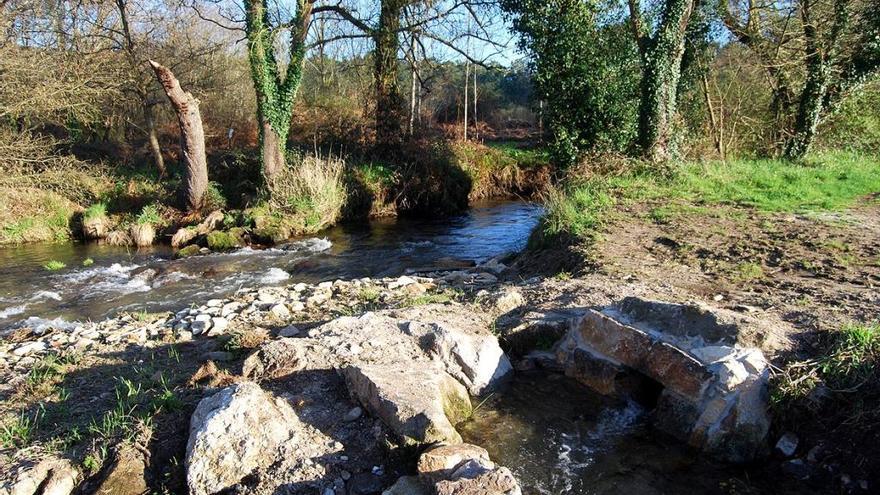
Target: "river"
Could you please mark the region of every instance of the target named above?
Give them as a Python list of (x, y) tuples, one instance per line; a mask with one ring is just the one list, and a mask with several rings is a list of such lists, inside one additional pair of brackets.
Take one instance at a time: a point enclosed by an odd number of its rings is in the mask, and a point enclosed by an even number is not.
[[(172, 251), (167, 245), (138, 249), (83, 243), (29, 245), (0, 249), (0, 329), (24, 325), (33, 327), (73, 325), (75, 321), (96, 320), (124, 311), (156, 311), (173, 310), (211, 298), (229, 295), (239, 288), (300, 282), (311, 283), (329, 279), (392, 276), (402, 274), (408, 269), (429, 266), (444, 258), (478, 262), (523, 248), (540, 215), (540, 206), (525, 202), (496, 201), (477, 203), (464, 215), (437, 220), (383, 219), (334, 227), (310, 238), (294, 239), (282, 245), (264, 249), (243, 248), (235, 251), (175, 260)], [(66, 263), (65, 269), (49, 272), (42, 266), (52, 259)], [(91, 266), (82, 266), (86, 259), (94, 260)]]

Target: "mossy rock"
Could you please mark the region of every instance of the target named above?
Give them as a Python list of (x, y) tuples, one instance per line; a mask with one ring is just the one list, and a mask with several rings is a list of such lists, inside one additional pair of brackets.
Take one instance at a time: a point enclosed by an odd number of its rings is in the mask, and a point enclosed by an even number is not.
[(206, 239), (209, 249), (216, 251), (225, 251), (234, 249), (239, 247), (242, 245), (243, 229), (237, 228), (226, 231), (214, 231), (207, 234)]
[(189, 245), (177, 251), (176, 256), (178, 258), (184, 258), (192, 256), (199, 254), (201, 249), (200, 246), (193, 244), (194, 245)]

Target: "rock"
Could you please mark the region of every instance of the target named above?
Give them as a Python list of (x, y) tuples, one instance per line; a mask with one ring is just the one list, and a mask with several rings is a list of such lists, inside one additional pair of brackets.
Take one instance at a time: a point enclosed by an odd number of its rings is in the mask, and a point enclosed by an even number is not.
[(355, 421), (361, 417), (363, 410), (359, 407), (354, 407), (347, 412), (343, 418), (343, 421), (347, 422), (351, 422)]
[(190, 325), (190, 329), (194, 335), (200, 335), (204, 333), (210, 329), (212, 325), (212, 319), (211, 315), (205, 314), (198, 314)]
[(775, 446), (775, 450), (785, 457), (790, 457), (794, 455), (798, 446), (799, 440), (795, 434), (791, 432), (786, 432), (780, 437)]
[(801, 459), (792, 459), (786, 461), (781, 464), (782, 471), (799, 480), (807, 480), (813, 473), (814, 469)]
[(477, 266), (477, 269), (488, 272), (497, 277), (501, 275), (504, 271), (508, 269), (506, 265), (500, 262), (496, 259), (492, 259), (488, 261)]
[(359, 400), (366, 410), (383, 421), (404, 445), (421, 445), (437, 442), (460, 443), (462, 439), (453, 426), (468, 417), (472, 407), (466, 389), (457, 381), (444, 371), (424, 366), (415, 368), (403, 362), (390, 365), (360, 365), (346, 367), (343, 372), (350, 393)]
[(299, 419), (287, 402), (272, 397), (253, 382), (243, 382), (225, 388), (201, 401), (198, 405), (191, 419), (189, 439), (186, 452), (187, 482), (191, 495), (204, 495), (216, 493), (237, 483), (256, 468), (268, 466), (274, 461), (281, 447), (292, 438)]
[(524, 305), (525, 304), (525, 300), (521, 292), (516, 289), (507, 289), (502, 295), (497, 298), (494, 305), (497, 312), (502, 314), (510, 312)]
[(348, 495), (370, 495), (380, 493), (384, 485), (382, 479), (372, 473), (359, 473), (354, 475), (348, 483)]
[(443, 479), (449, 479), (458, 468), (468, 461), (475, 462), (488, 469), (492, 469), (496, 466), (490, 459), (487, 451), (481, 447), (470, 444), (457, 444), (453, 445), (442, 445), (429, 449), (420, 456), (417, 465), (417, 470), (419, 474), (435, 481)]
[(283, 304), (274, 304), (270, 309), (270, 313), (277, 318), (283, 320), (290, 319), (291, 314), (287, 307)]
[(38, 493), (44, 495), (68, 495), (74, 491), (79, 473), (69, 460), (56, 458), (50, 458), (40, 462), (34, 466), (19, 473), (17, 477), (11, 486), (7, 485), (8, 492), (0, 488), (0, 493), (7, 493), (11, 495), (33, 495)]
[(411, 321), (406, 324), (407, 333), (417, 338), (424, 348), (438, 357), (443, 362), (447, 372), (466, 385), (472, 395), (479, 396), (496, 389), (513, 371), (513, 367), (501, 348), (495, 336), (489, 333), (479, 333), (464, 330), (445, 322), (426, 323), (418, 321)]
[(17, 357), (22, 357), (27, 356), (34, 353), (42, 352), (48, 349), (48, 343), (41, 341), (33, 341), (22, 344), (14, 349), (12, 352), (13, 355)]
[(220, 316), (224, 317), (228, 317), (232, 314), (237, 313), (241, 308), (243, 304), (233, 301), (235, 302), (230, 302), (223, 305), (221, 309)]
[(294, 325), (290, 325), (278, 331), (278, 336), (287, 338), (296, 336), (300, 333), (300, 329)]
[(424, 486), (417, 476), (403, 476), (397, 480), (394, 485), (382, 492), (382, 495), (431, 495), (431, 493), (425, 485)]
[(142, 455), (131, 446), (123, 445), (117, 453), (112, 466), (93, 493), (97, 495), (140, 495), (149, 492), (145, 477), (145, 463)]
[(213, 317), (211, 320), (211, 324), (210, 329), (207, 334), (209, 336), (215, 336), (222, 335), (228, 327), (229, 323), (228, 319), (221, 317)]
[(517, 481), (511, 472), (506, 467), (497, 467), (490, 459), (485, 449), (468, 443), (458, 445), (443, 445), (432, 448), (423, 453), (418, 461), (417, 468), (422, 483), (432, 485), (431, 493), (439, 495), (521, 495), (521, 490)]
[(219, 299), (210, 299), (204, 304), (208, 307), (221, 307), (223, 304), (223, 300)]
[(510, 470), (505, 467), (487, 469), (478, 465), (464, 464), (454, 475), (452, 480), (444, 480), (436, 483), (434, 491), (437, 495), (521, 495), (522, 491), (516, 479)]
[(408, 285), (417, 283), (417, 280), (411, 277), (407, 276), (402, 276), (395, 280), (396, 281), (389, 282), (387, 286), (389, 290), (395, 290), (399, 288), (404, 287)]
[(201, 356), (201, 360), (203, 361), (226, 362), (234, 360), (235, 356), (232, 353), (224, 351), (213, 351), (205, 353)]
[(736, 345), (747, 332), (738, 326), (742, 315), (716, 314), (704, 306), (682, 305), (627, 298), (621, 304), (605, 308), (601, 311), (590, 310), (573, 320), (566, 337), (556, 345), (557, 361), (569, 375), (602, 393), (618, 393), (647, 378), (663, 387), (653, 418), (655, 426), (691, 444), (730, 462), (747, 462), (766, 453), (765, 439), (769, 429), (769, 366), (760, 350)]

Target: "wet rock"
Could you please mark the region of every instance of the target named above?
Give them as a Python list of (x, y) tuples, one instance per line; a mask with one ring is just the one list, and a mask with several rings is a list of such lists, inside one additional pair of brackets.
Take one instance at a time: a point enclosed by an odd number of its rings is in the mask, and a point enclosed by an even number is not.
[(344, 369), (343, 373), (350, 392), (370, 413), (379, 418), (392, 430), (403, 444), (428, 444), (436, 442), (461, 443), (461, 437), (453, 426), (468, 417), (472, 407), (466, 389), (446, 372), (426, 366), (415, 368), (404, 362), (390, 365), (366, 365), (350, 366)]
[(780, 437), (775, 446), (775, 450), (785, 457), (789, 457), (793, 456), (797, 449), (799, 441), (798, 437), (793, 432), (786, 432)]
[(278, 333), (278, 337), (293, 337), (299, 335), (300, 329), (294, 325), (290, 325), (281, 329)]
[(616, 393), (635, 381), (647, 378), (663, 387), (653, 418), (656, 426), (692, 445), (731, 462), (749, 461), (766, 453), (765, 439), (769, 429), (769, 366), (760, 350), (733, 345), (750, 332), (738, 327), (740, 315), (714, 314), (705, 306), (681, 305), (628, 298), (620, 304), (599, 311), (591, 310), (573, 321), (567, 335), (556, 347), (557, 360), (569, 375), (602, 393)]
[(187, 483), (192, 495), (212, 494), (230, 487), (257, 468), (268, 466), (274, 461), (281, 446), (291, 438), (299, 421), (291, 407), (284, 401), (272, 397), (252, 382), (243, 382), (225, 388), (200, 402), (191, 418), (190, 435), (186, 451)]

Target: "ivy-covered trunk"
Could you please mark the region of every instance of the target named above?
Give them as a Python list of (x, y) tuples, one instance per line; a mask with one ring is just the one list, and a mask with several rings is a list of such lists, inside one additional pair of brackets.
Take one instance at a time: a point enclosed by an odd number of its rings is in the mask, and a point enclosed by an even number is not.
[(286, 143), (289, 132), (294, 100), (302, 79), (303, 66), (305, 58), (305, 42), (311, 11), (311, 4), (309, 0), (298, 0), (296, 13), (291, 23), (290, 60), (286, 73), (282, 78), (274, 52), (275, 32), (270, 25), (266, 0), (245, 0), (246, 30), (248, 41), (248, 54), (257, 100), (257, 111), (263, 175), (268, 181), (286, 166)]
[(378, 27), (373, 34), (375, 44), (374, 61), (374, 75), (376, 90), (376, 134), (377, 149), (384, 154), (394, 153), (401, 143), (404, 117), (403, 102), (398, 79), (398, 33), (400, 29), (400, 17), (407, 0), (382, 0)]
[(801, 94), (792, 134), (786, 146), (784, 156), (788, 159), (795, 160), (803, 158), (809, 151), (815, 136), (817, 128), (826, 108), (829, 84), (831, 79), (831, 67), (837, 59), (842, 35), (849, 24), (850, 16), (850, 0), (834, 0), (834, 15), (830, 29), (823, 34), (819, 30), (813, 16), (814, 0), (802, 0), (800, 12), (804, 37), (806, 79)]
[(681, 64), (685, 46), (685, 35), (694, 4), (694, 0), (666, 0), (663, 5), (654, 36), (645, 34), (646, 27), (643, 22), (638, 1), (630, 0), (629, 4), (633, 27), (640, 52), (642, 71), (641, 93), (639, 115), (638, 141), (643, 158), (653, 161), (665, 161), (671, 156), (671, 141), (677, 108), (678, 84), (681, 73)]

